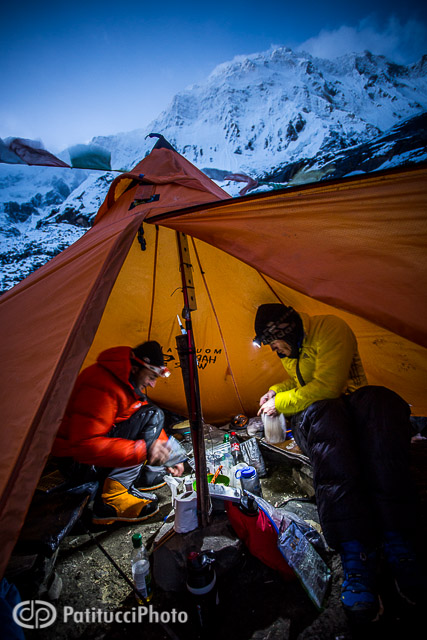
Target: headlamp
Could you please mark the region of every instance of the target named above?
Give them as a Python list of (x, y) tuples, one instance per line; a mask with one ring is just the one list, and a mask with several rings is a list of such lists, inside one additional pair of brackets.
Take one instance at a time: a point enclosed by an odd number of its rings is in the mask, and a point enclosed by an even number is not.
[(157, 374), (158, 376), (166, 378), (170, 376), (171, 374), (170, 370), (165, 366), (159, 366), (151, 365), (147, 363), (144, 361), (142, 361), (143, 366), (153, 372)]
[(161, 366), (157, 366), (150, 364), (143, 359), (136, 358), (134, 354), (132, 359), (139, 365), (144, 367), (161, 377), (167, 378), (171, 375), (171, 371), (167, 367), (163, 365)]
[(256, 336), (255, 336), (253, 340), (253, 345), (259, 348), (261, 348), (262, 344), (260, 339)]

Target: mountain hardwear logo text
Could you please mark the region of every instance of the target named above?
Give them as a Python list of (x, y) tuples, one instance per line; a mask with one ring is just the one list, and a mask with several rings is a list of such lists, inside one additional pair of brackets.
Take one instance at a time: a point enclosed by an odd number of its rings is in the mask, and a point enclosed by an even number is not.
[(20, 603), (15, 606), (12, 613), (13, 620), (20, 626), (29, 629), (39, 629), (47, 627), (53, 624), (57, 617), (57, 612), (55, 607), (51, 603), (41, 600), (28, 600)]

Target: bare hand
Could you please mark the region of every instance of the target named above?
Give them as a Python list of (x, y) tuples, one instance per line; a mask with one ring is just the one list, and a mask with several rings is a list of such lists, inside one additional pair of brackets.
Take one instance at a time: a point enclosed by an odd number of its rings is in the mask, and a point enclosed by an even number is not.
[(148, 450), (147, 457), (147, 462), (150, 464), (158, 463), (159, 465), (163, 464), (167, 461), (170, 456), (170, 449), (166, 442), (159, 440), (155, 440)]
[(272, 398), (276, 395), (276, 392), (273, 390), (269, 390), (268, 392), (261, 397), (259, 402), (260, 406), (262, 405)]
[(263, 413), (267, 415), (274, 416), (280, 415), (276, 408), (275, 405), (275, 401), (273, 396), (271, 399), (270, 399), (262, 405), (257, 415), (259, 415)]
[(179, 476), (183, 476), (182, 475), (184, 471), (184, 464), (182, 463), (178, 463), (178, 464), (172, 467), (167, 467), (167, 471), (173, 476), (175, 477)]

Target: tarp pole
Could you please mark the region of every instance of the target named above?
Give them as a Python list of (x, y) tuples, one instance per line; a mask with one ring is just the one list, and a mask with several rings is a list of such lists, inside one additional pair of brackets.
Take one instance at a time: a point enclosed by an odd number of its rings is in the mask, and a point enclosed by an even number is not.
[(184, 233), (177, 232), (177, 238), (184, 302), (182, 314), (185, 321), (185, 332), (176, 337), (177, 348), (180, 360), (191, 430), (196, 477), (198, 525), (203, 528), (209, 524), (210, 500), (208, 487), (205, 445), (200, 396), (196, 351), (191, 316), (191, 312), (197, 309), (187, 238)]

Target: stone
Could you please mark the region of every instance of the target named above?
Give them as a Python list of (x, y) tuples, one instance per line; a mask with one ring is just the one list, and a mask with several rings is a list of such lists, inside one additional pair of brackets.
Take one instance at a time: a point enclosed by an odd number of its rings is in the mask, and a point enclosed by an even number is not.
[(309, 497), (313, 497), (315, 494), (313, 484), (313, 472), (311, 466), (303, 464), (300, 468), (293, 467), (292, 472), (292, 476), (297, 484)]
[(38, 594), (39, 598), (53, 602), (57, 601), (61, 593), (63, 584), (62, 579), (55, 570), (50, 579), (47, 583), (43, 583), (40, 588)]

